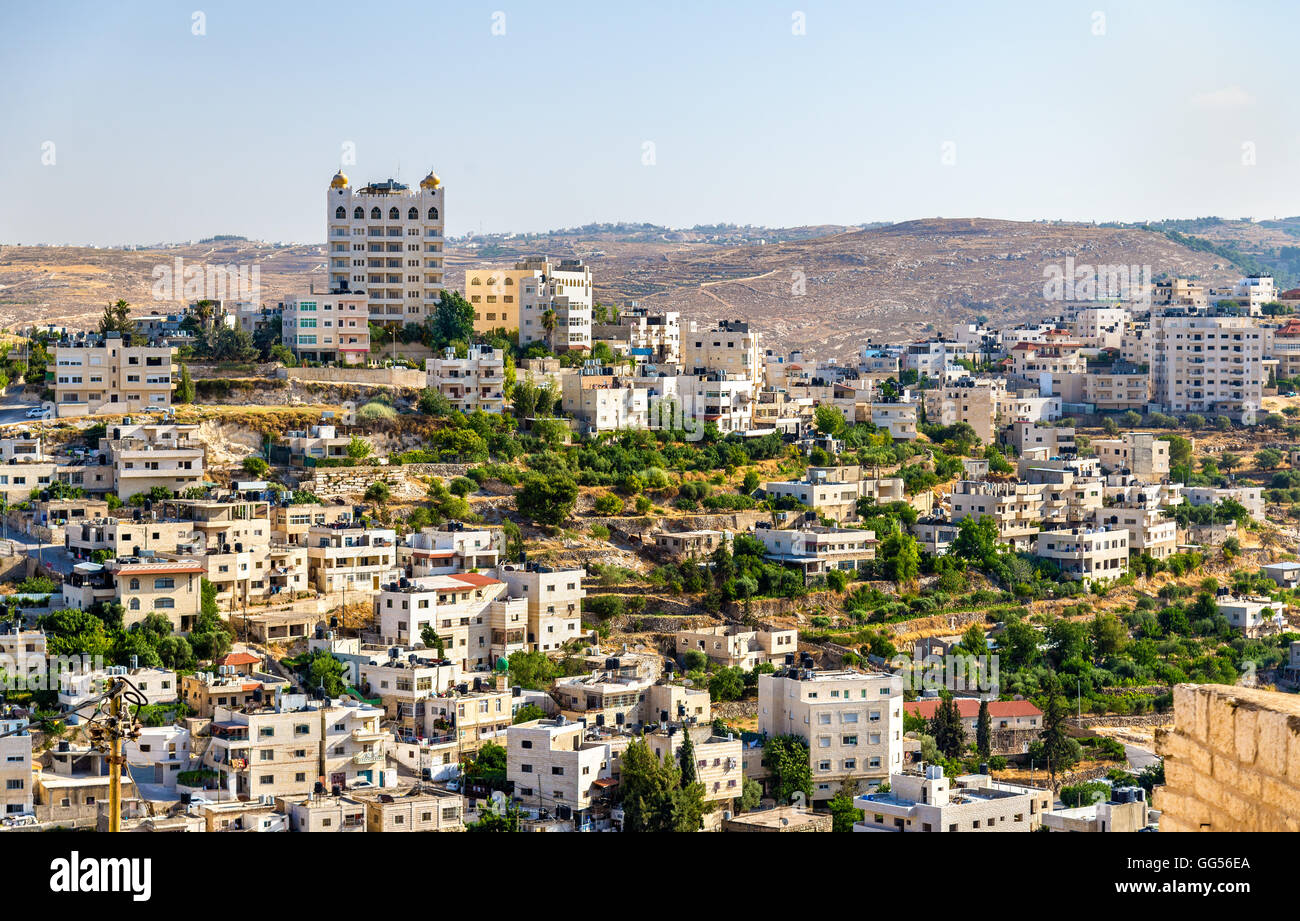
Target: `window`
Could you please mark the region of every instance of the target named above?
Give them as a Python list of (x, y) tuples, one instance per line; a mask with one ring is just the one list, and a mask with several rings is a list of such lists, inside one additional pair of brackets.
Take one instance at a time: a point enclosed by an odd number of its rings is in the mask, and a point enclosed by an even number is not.
[(428, 220), (433, 221), (437, 221), (439, 216), (437, 207), (430, 207), (428, 213)]
[(174, 599), (167, 597), (160, 597), (154, 600), (153, 608), (157, 610), (174, 609), (175, 605)]

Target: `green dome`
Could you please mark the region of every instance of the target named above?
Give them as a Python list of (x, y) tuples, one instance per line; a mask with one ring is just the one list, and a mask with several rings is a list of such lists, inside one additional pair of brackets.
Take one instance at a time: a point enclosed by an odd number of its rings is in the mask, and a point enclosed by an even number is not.
[(507, 672), (509, 668), (508, 660), (504, 657), (499, 657), (496, 663), (496, 670), (499, 672)]

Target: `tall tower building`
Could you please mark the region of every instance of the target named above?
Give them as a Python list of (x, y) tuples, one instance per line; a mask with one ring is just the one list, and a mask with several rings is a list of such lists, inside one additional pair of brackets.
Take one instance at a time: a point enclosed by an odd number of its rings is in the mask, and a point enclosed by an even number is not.
[(445, 222), (444, 189), (439, 178), (432, 171), (413, 189), (392, 179), (353, 189), (341, 170), (333, 178), (327, 192), (327, 228), (330, 292), (366, 295), (370, 322), (391, 327), (420, 324), (433, 313), (443, 288), (444, 232)]

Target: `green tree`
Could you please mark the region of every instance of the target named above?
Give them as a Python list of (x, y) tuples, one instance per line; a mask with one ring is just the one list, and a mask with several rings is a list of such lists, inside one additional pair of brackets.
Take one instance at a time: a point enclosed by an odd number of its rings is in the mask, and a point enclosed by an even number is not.
[(174, 402), (182, 404), (192, 404), (196, 397), (196, 390), (187, 365), (181, 363), (180, 378), (174, 394)]
[(436, 340), (436, 347), (441, 348), (456, 342), (470, 342), (474, 336), (474, 311), (472, 306), (459, 292), (443, 289), (432, 320), (433, 334)]
[(965, 729), (961, 719), (960, 712), (950, 691), (942, 690), (939, 703), (933, 716), (929, 721), (928, 734), (932, 735), (939, 750), (945, 757), (952, 758), (959, 757), (965, 748), (966, 740)]
[(257, 455), (250, 455), (243, 459), (241, 466), (245, 473), (258, 478), (264, 477), (270, 469), (269, 465), (265, 459)]
[(1054, 675), (1050, 675), (1043, 684), (1047, 696), (1043, 709), (1043, 728), (1040, 735), (1043, 756), (1046, 760), (1053, 790), (1058, 788), (1057, 775), (1069, 769), (1078, 759), (1079, 745), (1067, 734), (1065, 722), (1070, 714), (1068, 704), (1062, 692), (1060, 680)]
[(917, 578), (920, 570), (920, 553), (919, 546), (914, 538), (899, 531), (892, 534), (879, 544), (878, 557), (881, 575), (901, 586), (909, 584)]
[(544, 710), (533, 704), (525, 704), (515, 714), (511, 724), (517, 725), (523, 723), (545, 718), (546, 714)]
[(682, 731), (683, 735), (682, 743), (679, 748), (678, 755), (682, 785), (689, 785), (698, 781), (698, 776), (694, 744), (688, 728), (683, 727)]
[(802, 794), (806, 801), (811, 801), (812, 781), (808, 745), (802, 738), (792, 735), (770, 736), (764, 743), (764, 761), (769, 771), (769, 788), (779, 804), (790, 803), (796, 794)]
[(843, 414), (833, 405), (823, 404), (816, 408), (814, 414), (814, 423), (819, 432), (830, 437), (838, 437), (844, 433), (846, 426)]
[(986, 760), (991, 756), (991, 719), (988, 700), (981, 700), (978, 714), (976, 732), (976, 746), (980, 758)]
[(525, 478), (515, 494), (516, 509), (522, 514), (538, 523), (558, 527), (570, 516), (576, 503), (579, 491), (576, 482), (564, 475), (551, 475), (531, 474)]
[(852, 832), (855, 823), (863, 819), (863, 811), (854, 807), (854, 796), (842, 788), (828, 803), (828, 809), (832, 817), (832, 832)]
[(340, 696), (346, 688), (343, 678), (345, 671), (344, 664), (324, 649), (314, 652), (306, 669), (307, 683), (312, 688), (323, 687), (327, 695), (332, 698)]

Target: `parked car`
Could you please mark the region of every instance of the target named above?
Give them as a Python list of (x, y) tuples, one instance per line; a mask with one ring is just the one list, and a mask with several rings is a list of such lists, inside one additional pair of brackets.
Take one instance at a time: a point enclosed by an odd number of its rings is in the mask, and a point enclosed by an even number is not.
[(40, 418), (43, 419), (48, 417), (48, 410), (42, 407), (30, 407), (26, 413), (26, 417), (32, 419)]

